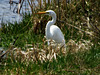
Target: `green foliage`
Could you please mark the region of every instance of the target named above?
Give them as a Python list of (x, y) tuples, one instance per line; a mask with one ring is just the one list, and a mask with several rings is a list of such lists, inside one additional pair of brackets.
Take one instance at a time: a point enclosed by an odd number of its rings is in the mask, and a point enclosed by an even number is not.
[[(90, 50), (90, 52), (84, 53), (84, 59), (85, 57), (84, 61), (86, 65), (87, 63), (88, 67), (93, 68), (99, 65), (100, 61), (99, 63), (100, 59), (100, 46), (94, 45)], [(98, 61), (97, 62), (97, 60), (98, 60)]]

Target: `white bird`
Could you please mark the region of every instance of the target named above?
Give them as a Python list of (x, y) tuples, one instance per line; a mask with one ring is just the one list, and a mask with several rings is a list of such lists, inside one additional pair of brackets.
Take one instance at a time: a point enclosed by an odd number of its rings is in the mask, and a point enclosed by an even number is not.
[[(46, 24), (46, 31), (45, 29), (46, 39), (49, 40), (50, 40), (50, 39), (55, 41), (55, 43), (60, 44), (62, 44), (60, 45), (65, 47), (65, 41), (64, 36), (59, 27), (55, 25), (54, 25), (56, 21), (56, 13), (52, 10), (48, 10), (43, 12), (39, 12), (36, 14), (44, 14), (48, 15), (52, 17), (52, 20), (47, 22), (49, 23)], [(49, 42), (48, 40), (48, 44), (49, 46)]]

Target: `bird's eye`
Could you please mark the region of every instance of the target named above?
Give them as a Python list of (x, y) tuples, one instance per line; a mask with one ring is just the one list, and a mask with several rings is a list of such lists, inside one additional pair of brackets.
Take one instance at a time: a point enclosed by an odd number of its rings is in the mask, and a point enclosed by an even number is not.
[(49, 12), (46, 13), (49, 14)]

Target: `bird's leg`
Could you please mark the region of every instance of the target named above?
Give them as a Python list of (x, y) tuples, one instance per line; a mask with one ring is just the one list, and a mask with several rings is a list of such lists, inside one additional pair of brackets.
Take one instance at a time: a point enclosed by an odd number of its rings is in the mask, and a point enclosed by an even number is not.
[(46, 41), (48, 41), (48, 45), (51, 45), (51, 41), (53, 40), (49, 39)]
[(49, 41), (48, 40), (48, 45), (50, 45)]

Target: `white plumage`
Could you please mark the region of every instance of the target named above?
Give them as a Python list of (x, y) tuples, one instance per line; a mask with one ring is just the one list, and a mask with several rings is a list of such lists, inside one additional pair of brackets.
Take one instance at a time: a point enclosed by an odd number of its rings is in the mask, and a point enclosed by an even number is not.
[[(64, 45), (65, 47), (65, 41), (64, 36), (59, 27), (55, 25), (54, 25), (56, 21), (56, 13), (52, 10), (48, 10), (44, 12), (40, 12), (37, 14), (44, 14), (48, 15), (52, 17), (52, 20), (50, 21), (48, 21), (47, 25), (46, 23), (46, 28), (45, 32), (46, 34), (46, 38), (47, 40), (51, 39), (55, 41), (57, 44), (61, 44), (62, 47)], [(49, 45), (49, 40), (48, 43)]]

